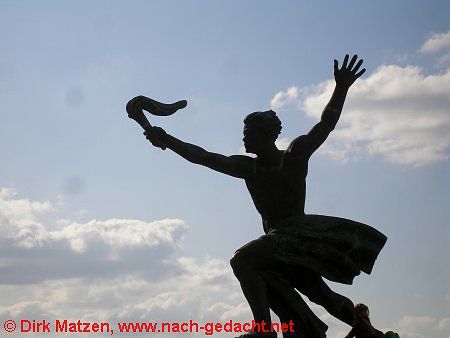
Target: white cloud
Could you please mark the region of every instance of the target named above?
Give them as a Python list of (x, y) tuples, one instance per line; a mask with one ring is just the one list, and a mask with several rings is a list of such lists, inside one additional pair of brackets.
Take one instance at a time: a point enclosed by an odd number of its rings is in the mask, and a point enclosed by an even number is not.
[(48, 230), (39, 220), (42, 215), (55, 210), (50, 202), (40, 202), (14, 198), (16, 194), (13, 190), (0, 188), (0, 239), (8, 239), (9, 245), (30, 248), (51, 245), (55, 242), (67, 241), (75, 252), (82, 253), (86, 250), (89, 243), (101, 242), (113, 248), (136, 247), (154, 247), (163, 242), (173, 246), (178, 246), (181, 236), (186, 229), (184, 222), (179, 219), (165, 219), (151, 222), (129, 219), (92, 220), (85, 223), (79, 223), (64, 219), (59, 220), (57, 229)]
[(435, 33), (431, 34), (429, 38), (425, 41), (420, 50), (423, 53), (434, 53), (442, 50), (449, 49), (450, 49), (450, 31), (443, 33)]
[(74, 251), (81, 253), (85, 251), (88, 243), (98, 241), (103, 242), (109, 246), (120, 249), (126, 247), (145, 246), (150, 248), (165, 243), (175, 246), (179, 244), (180, 234), (185, 230), (185, 225), (183, 221), (178, 219), (167, 219), (150, 222), (128, 219), (109, 219), (104, 221), (92, 220), (86, 223), (64, 222), (64, 226), (61, 229), (47, 232), (44, 238), (48, 241), (58, 241), (67, 240)]
[(412, 316), (408, 315), (403, 317), (398, 321), (393, 326), (398, 329), (399, 334), (401, 337), (412, 338), (418, 338), (441, 337), (444, 335), (450, 335), (450, 318), (444, 318), (440, 319), (425, 315), (423, 316)]
[(292, 141), (288, 138), (278, 138), (275, 143), (278, 148), (283, 150), (287, 149), (287, 148), (291, 142)]
[(428, 316), (405, 316), (397, 322), (397, 326), (402, 327), (413, 327), (411, 326), (420, 327), (424, 327), (433, 324), (437, 321), (435, 318)]
[(0, 283), (34, 283), (48, 279), (71, 278), (82, 277), (87, 278), (112, 277), (127, 273), (136, 273), (148, 279), (157, 279), (182, 273), (184, 266), (171, 257), (177, 254), (187, 228), (183, 220), (177, 219), (166, 219), (149, 222), (130, 219), (122, 219), (92, 220), (82, 223), (62, 219), (52, 226), (44, 225), (42, 218), (51, 212), (56, 212), (55, 206), (48, 202), (40, 202), (18, 197), (12, 189), (0, 189), (0, 253), (2, 257), (0, 268)]
[[(47, 212), (57, 212), (50, 203), (18, 198), (15, 192), (9, 189), (0, 189), (0, 218), (2, 227), (0, 253), (2, 260), (0, 266), (0, 292), (2, 299), (0, 310), (0, 321), (8, 319), (20, 320), (24, 318), (53, 320), (60, 319), (95, 321), (108, 321), (114, 325), (118, 321), (165, 321), (174, 322), (191, 319), (199, 322), (229, 320), (250, 320), (250, 312), (229, 265), (223, 260), (207, 257), (200, 259), (183, 256), (181, 245), (187, 227), (182, 220), (168, 219), (149, 222), (113, 218), (103, 221), (93, 220), (80, 224), (69, 220), (60, 220), (55, 228), (46, 226), (41, 218)], [(22, 237), (16, 235), (24, 229), (30, 232), (30, 238), (40, 238), (24, 248), (21, 244)]]
[[(350, 91), (338, 126), (320, 151), (323, 154), (328, 155), (335, 159), (342, 160), (367, 156), (379, 155), (393, 163), (408, 165), (423, 165), (445, 160), (449, 157), (448, 149), (450, 144), (450, 69), (443, 74), (424, 75), (419, 67), (414, 66), (400, 67), (393, 64), (380, 67), (365, 79), (360, 79)], [(307, 115), (317, 120), (330, 97), (334, 88), (334, 81), (329, 80), (299, 91), (297, 103)], [(279, 92), (276, 96), (283, 97)], [(294, 92), (293, 88), (288, 90)]]
[(290, 110), (292, 109), (297, 110), (298, 99), (300, 94), (300, 90), (294, 86), (292, 86), (285, 91), (281, 91), (275, 94), (274, 98), (271, 101), (271, 108), (278, 111), (283, 110)]
[(437, 66), (443, 66), (447, 65), (450, 61), (450, 31), (443, 33), (434, 33), (430, 35), (430, 36), (421, 47), (420, 52), (424, 54), (433, 54), (433, 56), (437, 58)]
[[(435, 74), (425, 75), (419, 66), (382, 65), (365, 78), (361, 79), (350, 89), (340, 122), (328, 141), (320, 148), (319, 152), (336, 160), (344, 161), (357, 158), (378, 155), (393, 163), (407, 165), (425, 165), (449, 159), (450, 132), (450, 69)], [(301, 89), (291, 85), (287, 90), (276, 93), (271, 101), (272, 109), (277, 110), (301, 110), (317, 121), (323, 109), (330, 98), (334, 88), (334, 81), (330, 80)], [(432, 33), (419, 50), (425, 54), (438, 53), (438, 63), (443, 64), (450, 60), (450, 31), (442, 33)]]
[(206, 268), (202, 268), (205, 263), (211, 267), (207, 260), (191, 260), (190, 265), (194, 270), (188, 270), (180, 276), (172, 277), (156, 282), (151, 282), (133, 275), (123, 276), (112, 279), (103, 278), (91, 281), (82, 278), (46, 281), (36, 284), (20, 286), (8, 286), (0, 285), (0, 291), (2, 295), (7, 293), (12, 300), (8, 301), (3, 300), (0, 309), (0, 322), (8, 319), (19, 320), (23, 318), (48, 320), (63, 319), (89, 321), (108, 321), (113, 327), (117, 322), (126, 321), (136, 321), (176, 322), (193, 320), (202, 323), (213, 321), (217, 322), (225, 320), (249, 320), (249, 316), (245, 318), (239, 317), (242, 312), (242, 297), (240, 293), (238, 283), (232, 279), (232, 272), (223, 262), (215, 267), (230, 278), (224, 280), (220, 279), (213, 282), (206, 276), (211, 272)]
[(216, 313), (221, 313), (220, 318), (221, 321), (225, 322), (233, 318), (242, 322), (246, 322), (253, 317), (249, 306), (246, 302), (242, 302), (235, 306), (230, 306), (229, 304), (221, 303), (217, 303), (212, 306), (208, 310), (211, 314)]
[(40, 244), (45, 230), (41, 223), (38, 220), (41, 216), (54, 210), (50, 202), (37, 202), (26, 199), (15, 199), (16, 193), (13, 189), (0, 188), (0, 239), (14, 242), (20, 247), (33, 247)]
[(445, 318), (441, 319), (438, 323), (438, 328), (441, 330), (450, 329), (450, 318)]

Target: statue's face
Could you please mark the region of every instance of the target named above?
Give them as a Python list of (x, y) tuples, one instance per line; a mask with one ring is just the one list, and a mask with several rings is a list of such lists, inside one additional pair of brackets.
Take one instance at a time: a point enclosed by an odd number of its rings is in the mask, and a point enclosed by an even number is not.
[(266, 133), (263, 132), (257, 128), (253, 127), (244, 126), (243, 134), (244, 134), (243, 140), (245, 149), (247, 153), (252, 153), (257, 154), (269, 144), (272, 142), (269, 138)]

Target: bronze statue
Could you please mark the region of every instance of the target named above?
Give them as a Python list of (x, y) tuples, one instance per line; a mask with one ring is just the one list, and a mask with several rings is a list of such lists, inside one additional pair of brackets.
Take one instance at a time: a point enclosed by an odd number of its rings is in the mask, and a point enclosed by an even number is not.
[[(228, 175), (245, 180), (246, 186), (261, 217), (265, 234), (259, 238), (248, 243), (236, 251), (230, 262), (252, 311), (256, 323), (264, 323), (266, 328), (271, 327), (270, 308), (285, 322), (292, 320), (296, 323), (294, 333), (285, 333), (284, 337), (325, 337), (327, 327), (310, 309), (296, 290), (305, 295), (312, 301), (323, 306), (331, 315), (352, 326), (354, 322), (354, 305), (349, 299), (332, 291), (321, 277), (337, 282), (350, 284), (361, 271), (370, 274), (375, 261), (386, 240), (384, 235), (367, 225), (346, 219), (319, 215), (304, 215), (306, 180), (309, 158), (326, 139), (337, 123), (349, 88), (366, 70), (360, 70), (363, 60), (358, 61), (355, 54), (351, 59), (346, 55), (340, 68), (334, 59), (334, 74), (336, 85), (333, 95), (323, 111), (320, 121), (305, 135), (301, 135), (292, 141), (286, 150), (279, 150), (274, 143), (281, 130), (281, 123), (273, 110), (250, 113), (244, 120), (244, 143), (246, 152), (256, 154), (256, 158), (243, 155), (227, 156), (207, 151), (195, 145), (184, 142), (167, 133), (161, 128), (151, 126), (143, 114), (142, 109), (162, 115), (169, 115), (186, 105), (186, 101), (165, 105), (140, 95), (128, 102), (127, 109), (130, 117), (137, 120), (145, 130), (144, 134), (153, 145), (163, 149), (167, 147), (192, 163), (199, 164)], [(276, 337), (276, 332), (250, 332), (241, 337)]]

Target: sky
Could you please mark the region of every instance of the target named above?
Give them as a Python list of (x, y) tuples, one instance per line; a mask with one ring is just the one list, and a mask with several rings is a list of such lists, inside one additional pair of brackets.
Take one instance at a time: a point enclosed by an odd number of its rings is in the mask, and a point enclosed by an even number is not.
[[(251, 314), (228, 262), (237, 248), (263, 234), (261, 222), (243, 182), (187, 162), (169, 150), (154, 149), (142, 134), (140, 127), (126, 116), (125, 105), (134, 96), (143, 95), (168, 103), (186, 98), (189, 106), (168, 117), (149, 116), (150, 121), (178, 138), (227, 155), (244, 153), (242, 146), (243, 117), (253, 111), (275, 109), (284, 126), (277, 144), (281, 149), (316, 123), (334, 88), (333, 59), (342, 60), (346, 52), (363, 58), (366, 72), (350, 90), (337, 129), (311, 159), (307, 180), (306, 213), (344, 217), (371, 225), (389, 237), (370, 275), (360, 274), (350, 286), (329, 282), (331, 287), (356, 302), (368, 304), (375, 328), (397, 331), (402, 338), (450, 338), (450, 183), (450, 26), (448, 1), (382, 1), (372, 2), (264, 1), (0, 1), (0, 156), (0, 320), (61, 319), (96, 321), (206, 321), (251, 320)], [(326, 313), (322, 307), (310, 303), (316, 314), (329, 325), (328, 337), (344, 337), (349, 328)]]

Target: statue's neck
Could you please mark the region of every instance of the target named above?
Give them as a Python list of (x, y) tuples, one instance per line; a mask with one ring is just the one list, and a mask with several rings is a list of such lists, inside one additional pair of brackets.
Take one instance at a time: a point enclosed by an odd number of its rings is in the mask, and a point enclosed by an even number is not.
[(278, 149), (274, 143), (271, 144), (271, 145), (263, 149), (256, 154), (258, 162), (264, 165), (270, 166), (279, 164), (282, 156), (282, 152)]

